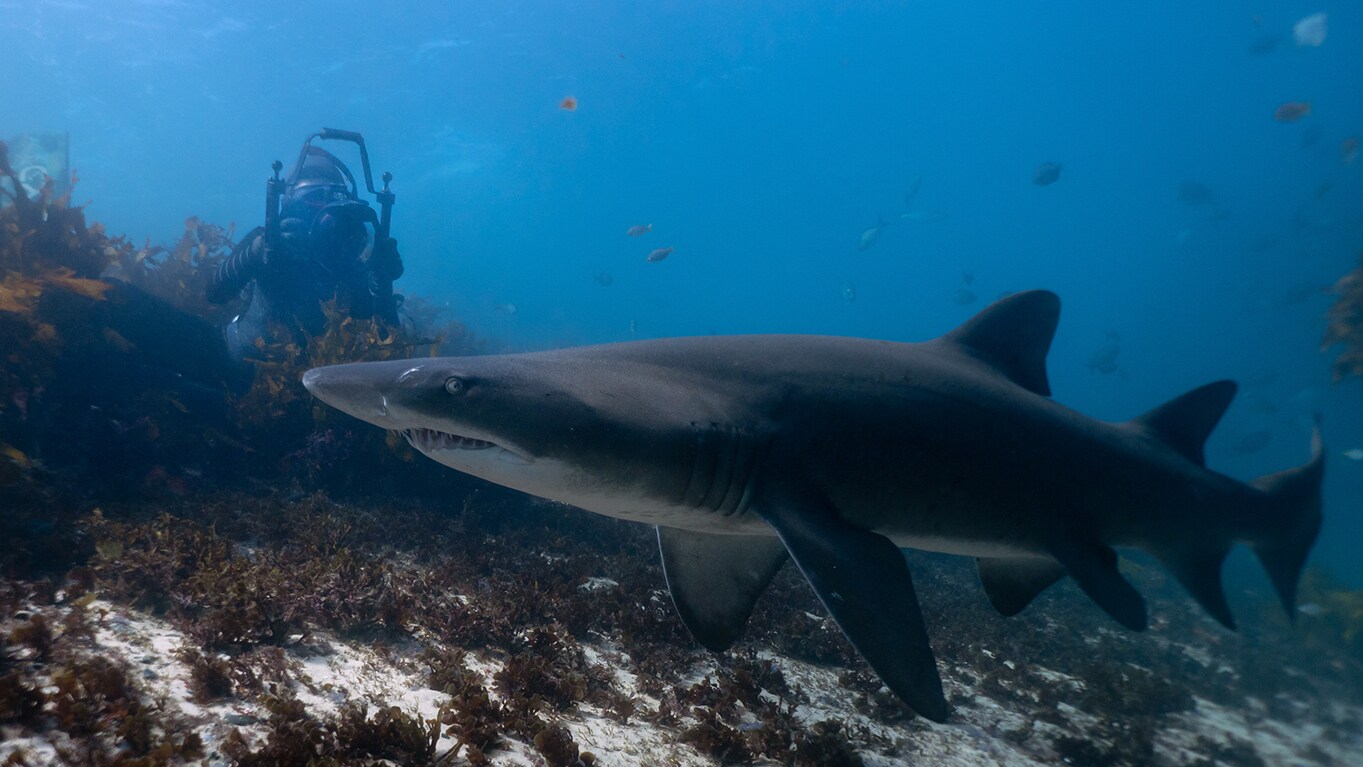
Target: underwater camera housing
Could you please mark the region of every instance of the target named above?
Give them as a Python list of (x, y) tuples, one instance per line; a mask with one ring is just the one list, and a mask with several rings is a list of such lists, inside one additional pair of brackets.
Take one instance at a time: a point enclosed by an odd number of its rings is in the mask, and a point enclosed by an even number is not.
[[(373, 184), (371, 166), (364, 138), (359, 132), (324, 127), (320, 132), (309, 135), (302, 146), (297, 161), (287, 177), (281, 178), (282, 162), (276, 159), (272, 164), (273, 176), (267, 180), (264, 245), (267, 262), (279, 244), (282, 198), (304, 181), (303, 172), (315, 154), (330, 155), (323, 150), (312, 148), (313, 139), (346, 141), (358, 146), (366, 188), (379, 204), (379, 214), (374, 222), (374, 244), (385, 242), (390, 236), (392, 207), (395, 202), (395, 194), (390, 190), (391, 172), (385, 171), (382, 176), (383, 188), (377, 191)], [(332, 203), (326, 207), (369, 208), (368, 204), (358, 199), (355, 181), (346, 166), (335, 161), (347, 190), (348, 200)], [(363, 212), (372, 218), (370, 210)], [(316, 220), (325, 218), (319, 215)]]

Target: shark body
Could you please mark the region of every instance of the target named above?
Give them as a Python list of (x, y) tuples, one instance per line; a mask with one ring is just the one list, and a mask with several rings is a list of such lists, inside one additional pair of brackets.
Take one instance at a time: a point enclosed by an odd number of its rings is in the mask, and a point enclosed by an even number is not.
[(1246, 484), (1206, 469), (1201, 447), (1236, 393), (1229, 380), (1202, 386), (1128, 423), (1097, 422), (1050, 399), (1044, 361), (1060, 315), (1055, 294), (1033, 290), (1001, 299), (949, 334), (921, 344), (819, 336), (742, 336), (663, 339), (521, 354), (349, 364), (309, 370), (303, 383), (323, 401), (377, 426), (402, 431), (415, 448), (441, 463), (496, 483), (610, 516), (656, 525), (668, 586), (683, 621), (703, 646), (722, 651), (735, 642), (757, 598), (788, 557), (793, 559), (846, 635), (888, 686), (920, 715), (942, 722), (949, 710), (901, 547), (976, 557), (985, 594), (1002, 614), (1017, 614), (1040, 592), (1067, 574), (1118, 623), (1138, 631), (1146, 626), (1145, 602), (1118, 570), (1116, 547), (1141, 548), (1160, 559), (1217, 621), (1234, 626), (1220, 582), (1220, 566), (1233, 544), (1248, 543), (1263, 562), (1285, 607), (1293, 613), (1297, 580), (1321, 524), (1322, 447), (1317, 433), (1309, 463)]

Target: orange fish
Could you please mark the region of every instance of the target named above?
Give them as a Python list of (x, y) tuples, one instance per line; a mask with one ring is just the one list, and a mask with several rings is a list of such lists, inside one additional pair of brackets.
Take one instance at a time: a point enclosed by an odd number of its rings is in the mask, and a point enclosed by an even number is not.
[(1275, 120), (1281, 122), (1292, 122), (1310, 114), (1311, 108), (1311, 104), (1308, 100), (1301, 102), (1286, 102), (1277, 107), (1273, 114)]
[(649, 253), (646, 259), (648, 262), (653, 263), (659, 262), (665, 259), (673, 252), (674, 248), (670, 246), (656, 249)]
[(576, 98), (572, 96), (567, 96), (560, 102), (559, 107), (567, 111), (572, 111), (576, 110), (578, 103)]

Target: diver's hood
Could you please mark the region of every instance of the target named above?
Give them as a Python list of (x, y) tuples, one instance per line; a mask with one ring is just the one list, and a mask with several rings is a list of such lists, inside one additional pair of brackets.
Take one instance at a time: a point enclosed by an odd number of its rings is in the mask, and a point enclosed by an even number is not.
[(351, 199), (358, 199), (358, 188), (354, 177), (345, 165), (334, 155), (322, 148), (309, 145), (285, 179), (286, 195), (292, 196), (309, 187), (332, 187), (338, 192)]
[(339, 226), (351, 227), (356, 222), (363, 224), (377, 224), (377, 217), (369, 203), (359, 199), (355, 180), (344, 164), (332, 154), (323, 149), (309, 145), (287, 178), (281, 212), (284, 218), (295, 218), (305, 221), (315, 242), (318, 236), (326, 237), (328, 231)]

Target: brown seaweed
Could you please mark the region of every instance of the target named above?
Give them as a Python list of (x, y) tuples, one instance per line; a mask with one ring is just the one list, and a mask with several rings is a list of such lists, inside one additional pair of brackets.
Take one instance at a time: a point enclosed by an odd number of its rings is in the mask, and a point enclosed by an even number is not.
[(1333, 362), (1333, 375), (1336, 383), (1350, 376), (1363, 378), (1363, 255), (1360, 255), (1360, 266), (1336, 282), (1332, 289), (1337, 298), (1327, 314), (1327, 327), (1322, 344), (1325, 349), (1338, 345), (1343, 347)]

